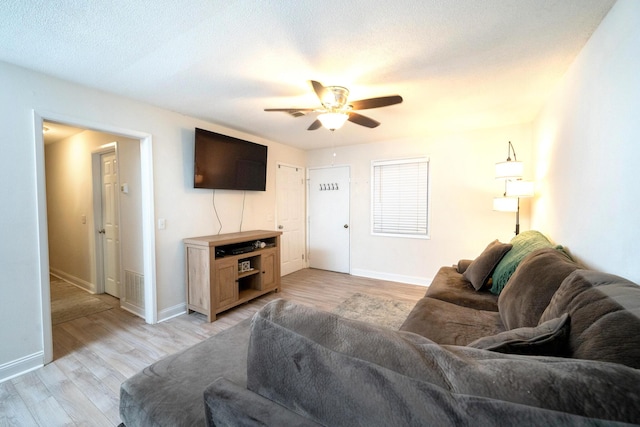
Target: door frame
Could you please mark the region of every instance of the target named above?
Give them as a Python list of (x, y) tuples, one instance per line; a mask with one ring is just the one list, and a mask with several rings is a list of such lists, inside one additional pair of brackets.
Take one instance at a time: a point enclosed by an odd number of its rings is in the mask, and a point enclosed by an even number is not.
[(149, 133), (89, 121), (52, 112), (33, 110), (37, 209), (38, 231), (38, 252), (40, 271), (40, 292), (43, 356), (43, 364), (50, 363), (53, 359), (53, 345), (50, 297), (48, 229), (46, 194), (45, 156), (43, 131), (43, 121), (48, 120), (66, 124), (80, 128), (118, 135), (140, 141), (140, 162), (142, 205), (143, 271), (145, 278), (144, 284), (145, 306), (145, 322), (152, 324), (157, 323), (157, 306), (155, 250), (154, 207), (152, 137)]
[[(102, 198), (103, 187), (102, 186), (101, 159), (104, 154), (114, 153), (116, 158), (116, 163), (119, 168), (118, 144), (116, 141), (103, 145), (92, 151), (92, 174), (93, 196), (93, 209), (94, 221), (96, 226), (103, 223)], [(95, 272), (96, 294), (104, 293), (106, 285), (104, 281), (104, 246), (101, 238), (94, 239), (95, 247)], [(118, 287), (118, 291), (121, 300), (123, 294), (122, 285), (122, 278), (124, 277), (122, 269), (121, 249), (118, 245), (118, 274), (119, 278)], [(121, 227), (118, 227), (118, 241), (121, 242)], [(120, 211), (118, 206), (118, 224), (121, 224)], [(118, 170), (118, 180), (117, 187), (120, 188), (120, 175)], [(119, 206), (120, 193), (118, 191), (116, 199)]]

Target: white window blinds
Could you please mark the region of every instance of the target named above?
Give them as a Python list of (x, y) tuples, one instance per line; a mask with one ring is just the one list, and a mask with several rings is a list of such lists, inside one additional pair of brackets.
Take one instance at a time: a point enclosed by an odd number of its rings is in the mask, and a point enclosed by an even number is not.
[(372, 162), (372, 234), (428, 238), (429, 234), (428, 224), (429, 178), (429, 158), (413, 158), (400, 160), (376, 161)]

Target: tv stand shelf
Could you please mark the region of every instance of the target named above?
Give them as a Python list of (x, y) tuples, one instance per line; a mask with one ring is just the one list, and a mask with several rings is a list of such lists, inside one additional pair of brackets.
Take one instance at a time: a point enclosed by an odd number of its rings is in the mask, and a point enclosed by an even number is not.
[(252, 231), (197, 237), (184, 239), (186, 270), (186, 296), (188, 313), (195, 311), (206, 315), (209, 322), (214, 321), (219, 313), (273, 291), (277, 292), (281, 289), (280, 272), (280, 239), (282, 232), (257, 230)]

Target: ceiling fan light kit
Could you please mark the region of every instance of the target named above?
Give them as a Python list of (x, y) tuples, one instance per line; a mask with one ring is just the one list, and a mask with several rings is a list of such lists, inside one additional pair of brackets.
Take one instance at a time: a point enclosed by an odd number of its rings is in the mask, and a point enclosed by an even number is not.
[(402, 97), (398, 95), (394, 95), (360, 100), (348, 103), (349, 90), (341, 86), (328, 86), (326, 87), (319, 82), (311, 80), (310, 82), (323, 108), (276, 108), (264, 109), (268, 112), (285, 112), (295, 117), (303, 116), (307, 112), (315, 112), (320, 113), (315, 121), (309, 126), (307, 130), (315, 130), (321, 127), (324, 127), (332, 131), (340, 128), (347, 121), (369, 128), (374, 128), (380, 125), (380, 123), (370, 118), (354, 112), (354, 110), (359, 110), (383, 107), (398, 104), (403, 101)]
[(338, 129), (342, 127), (349, 117), (349, 113), (343, 113), (337, 112), (335, 113), (323, 113), (318, 116), (318, 119), (324, 127), (332, 131)]

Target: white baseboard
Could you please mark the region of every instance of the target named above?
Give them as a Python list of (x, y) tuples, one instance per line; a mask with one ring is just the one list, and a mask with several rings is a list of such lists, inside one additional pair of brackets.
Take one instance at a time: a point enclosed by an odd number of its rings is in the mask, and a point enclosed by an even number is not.
[(95, 284), (91, 283), (79, 278), (59, 270), (50, 267), (50, 273), (54, 276), (76, 286), (85, 290), (95, 295), (97, 289)]
[(365, 277), (374, 279), (383, 280), (416, 285), (428, 287), (433, 279), (431, 278), (426, 278), (393, 274), (381, 272), (359, 269), (352, 269), (351, 274), (355, 276)]
[[(166, 309), (162, 310), (158, 313), (158, 323), (166, 321), (172, 318), (186, 313), (186, 304), (182, 303)], [(145, 320), (145, 312), (144, 308), (139, 307), (126, 302), (122, 302), (121, 308), (134, 314)]]
[(186, 313), (187, 312), (186, 303), (182, 303), (159, 311), (158, 314), (158, 322), (162, 322)]
[(125, 310), (144, 319), (145, 319), (145, 311), (143, 307), (140, 307), (127, 302), (121, 300), (120, 308)]
[(44, 366), (44, 352), (40, 351), (13, 361), (0, 365), (0, 383)]

